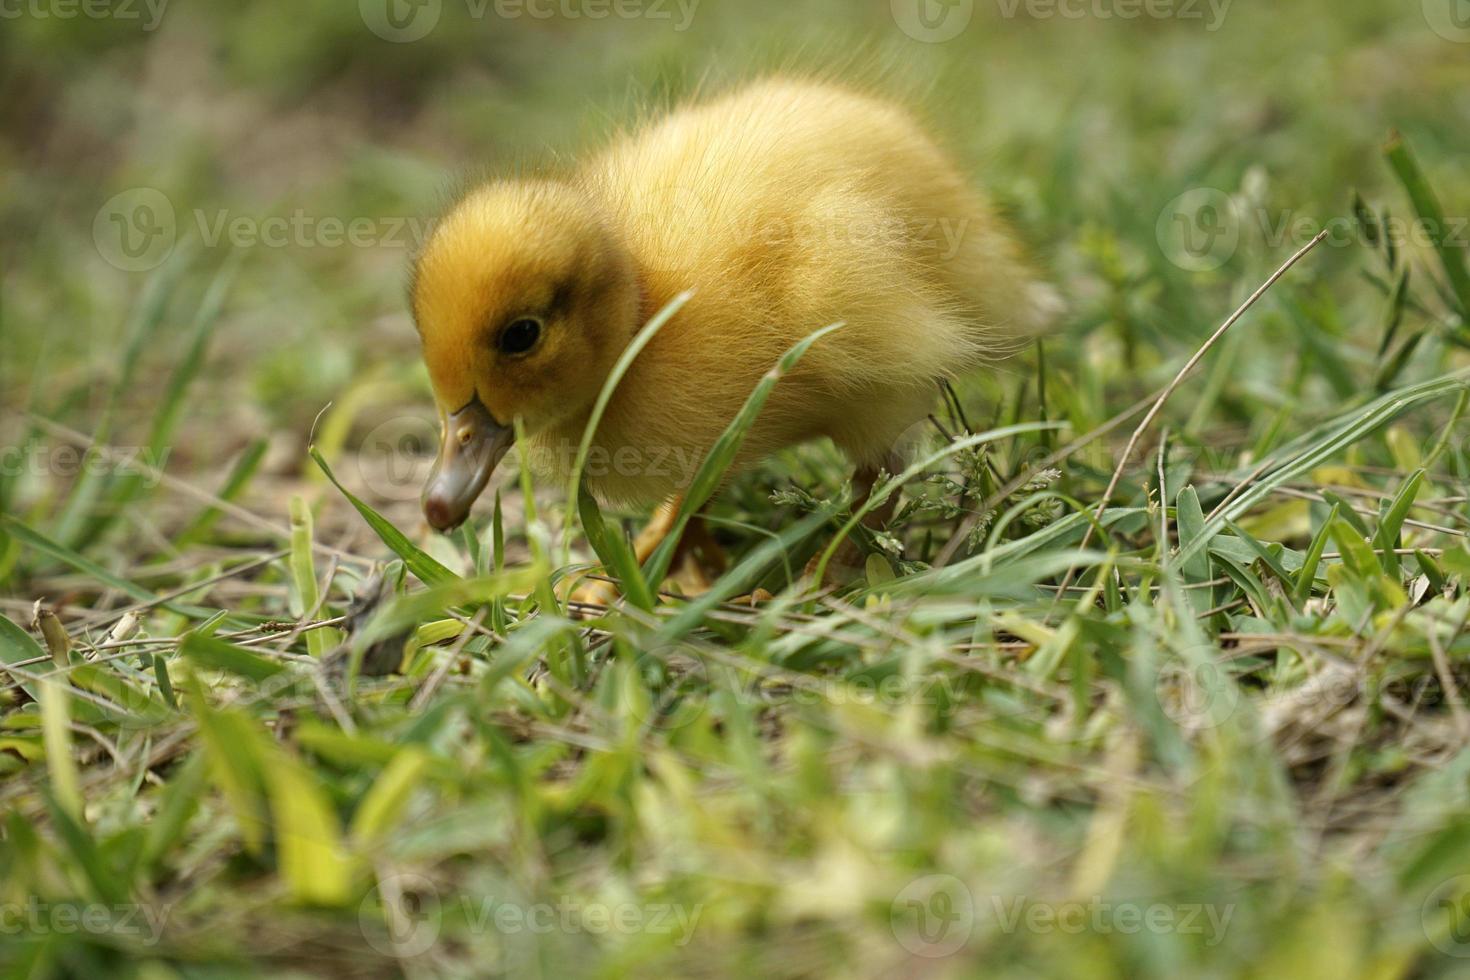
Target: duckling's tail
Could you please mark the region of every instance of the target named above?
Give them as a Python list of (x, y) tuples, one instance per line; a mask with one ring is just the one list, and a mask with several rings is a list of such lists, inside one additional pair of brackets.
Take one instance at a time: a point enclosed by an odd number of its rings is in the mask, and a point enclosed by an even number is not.
[(1061, 293), (1038, 273), (1034, 265), (1028, 260), (1010, 227), (981, 195), (968, 189), (955, 195), (955, 207), (968, 216), (968, 229), (937, 269), (960, 299), (961, 314), (972, 323), (970, 341), (990, 356), (1013, 353), (1057, 326), (1067, 307)]

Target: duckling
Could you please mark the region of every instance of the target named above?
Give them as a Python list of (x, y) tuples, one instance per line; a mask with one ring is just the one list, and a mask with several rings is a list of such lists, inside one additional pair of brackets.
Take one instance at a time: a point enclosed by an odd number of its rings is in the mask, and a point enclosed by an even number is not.
[(643, 325), (681, 292), (693, 294), (637, 356), (616, 388), (595, 435), (584, 483), (605, 503), (664, 505), (637, 549), (641, 558), (651, 553), (699, 462), (762, 377), (790, 347), (819, 328), (838, 322), (775, 387), (735, 460), (736, 471), (788, 446), (828, 436), (855, 464), (855, 493), (866, 492), (881, 469), (894, 471), (902, 437), (931, 410), (938, 381), (996, 361), (1041, 331), (1057, 311), (1055, 293), (1037, 277), (1007, 227), (906, 109), (894, 102), (825, 82), (772, 77), (680, 108), (622, 135), (579, 166), (543, 175), (494, 180), (469, 190), (438, 222), (414, 264), (410, 299), (442, 425), (442, 444), (422, 501), (428, 524), (444, 532), (461, 524), (514, 439), (514, 420), (520, 418), (533, 469), (565, 481), (594, 403), (613, 365)]

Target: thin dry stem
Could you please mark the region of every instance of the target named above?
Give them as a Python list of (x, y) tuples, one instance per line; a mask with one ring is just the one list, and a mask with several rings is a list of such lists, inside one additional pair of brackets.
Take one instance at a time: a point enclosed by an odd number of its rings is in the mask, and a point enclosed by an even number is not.
[[(1107, 486), (1079, 545), (1079, 551), (1085, 551), (1091, 542), (1095, 527), (1102, 519), (1140, 439), (1160, 413), (1168, 400), (1204, 357), (1264, 294), (1295, 265), (1326, 238), (1328, 231), (1324, 229), (1291, 257), (1270, 277), (1228, 318), (1215, 331), (1185, 364), (1160, 394), (1128, 440)], [(1074, 577), (1074, 570), (1069, 569), (1055, 596), (1059, 601)]]

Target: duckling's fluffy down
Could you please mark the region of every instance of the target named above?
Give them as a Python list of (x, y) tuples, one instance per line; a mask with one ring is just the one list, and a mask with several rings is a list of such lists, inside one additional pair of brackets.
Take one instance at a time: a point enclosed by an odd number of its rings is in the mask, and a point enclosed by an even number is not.
[[(762, 376), (797, 341), (829, 323), (845, 324), (816, 343), (793, 373), (778, 383), (740, 456), (746, 464), (784, 446), (827, 435), (859, 464), (881, 460), (934, 403), (937, 379), (960, 374), (1010, 353), (1043, 327), (1057, 308), (1053, 293), (1035, 276), (1006, 227), (907, 111), (893, 103), (826, 84), (771, 79), (671, 113), (618, 139), (565, 180), (627, 248), (637, 278), (639, 325), (682, 290), (694, 296), (637, 358), (610, 404), (596, 440), (612, 460), (626, 446), (625, 459), (696, 458), (710, 447)], [(632, 465), (588, 474), (589, 486), (605, 499), (652, 500), (680, 491), (681, 468)], [(577, 413), (533, 435), (546, 448), (576, 444), (586, 413)], [(567, 454), (551, 450), (538, 458), (563, 463)]]

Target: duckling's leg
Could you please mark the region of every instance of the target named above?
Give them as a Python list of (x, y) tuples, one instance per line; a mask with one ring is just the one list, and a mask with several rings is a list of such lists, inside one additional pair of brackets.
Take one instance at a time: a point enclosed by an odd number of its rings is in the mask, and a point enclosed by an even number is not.
[[(687, 595), (695, 595), (708, 591), (714, 581), (725, 569), (727, 561), (722, 548), (710, 533), (700, 512), (691, 517), (676, 547), (669, 566), (667, 581), (673, 582)], [(640, 566), (647, 561), (672, 531), (683, 498), (675, 495), (660, 505), (632, 543), (635, 557)], [(573, 601), (607, 605), (617, 597), (617, 589), (612, 583), (598, 580), (584, 582), (572, 595)]]
[[(696, 512), (689, 521), (676, 547), (669, 567), (668, 580), (678, 585), (686, 595), (706, 593), (726, 567), (727, 560), (722, 548), (711, 534), (701, 512)], [(640, 565), (646, 562), (672, 531), (677, 514), (683, 502), (682, 496), (675, 496), (662, 503), (634, 541), (635, 556)]]
[(657, 507), (646, 525), (640, 530), (633, 543), (636, 560), (641, 566), (651, 556), (672, 530), (679, 508), (682, 504), (682, 497), (674, 496), (665, 501)]

